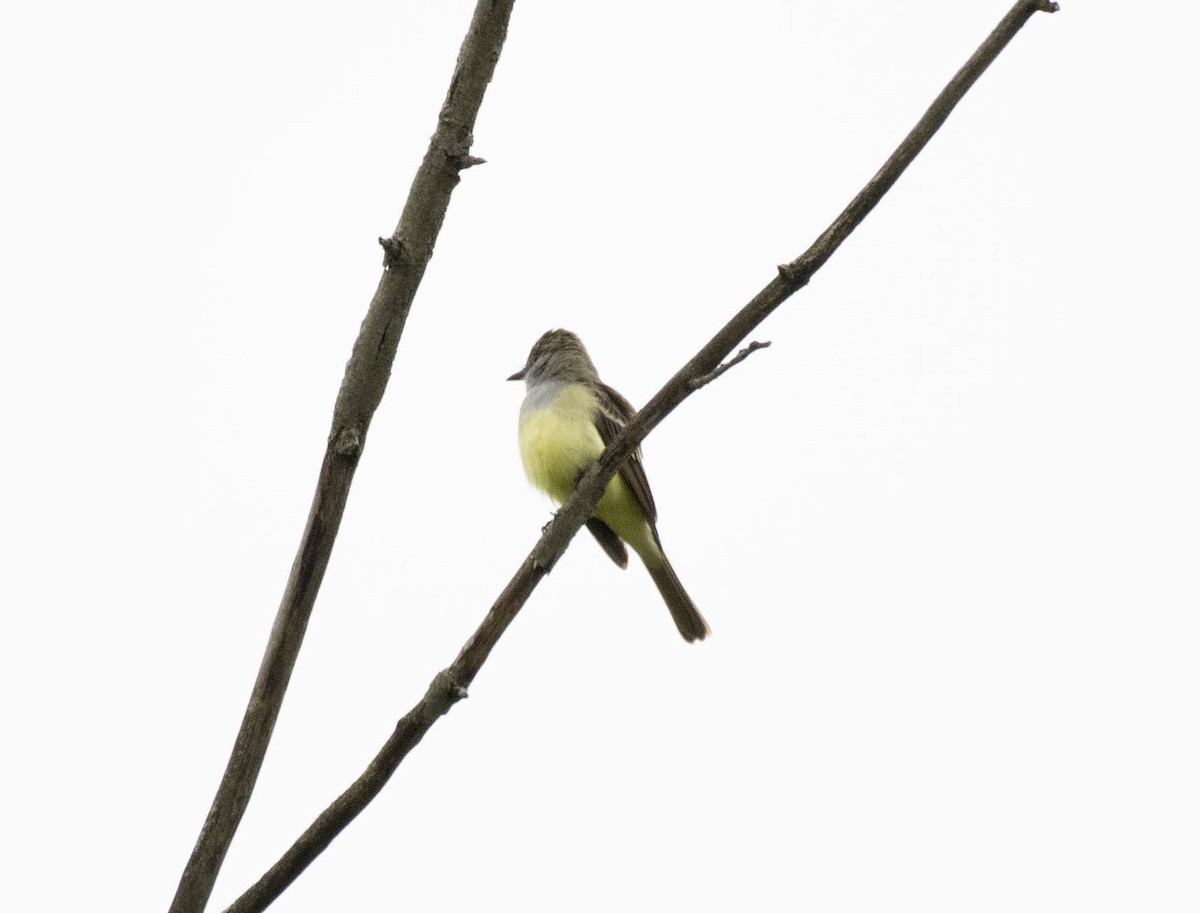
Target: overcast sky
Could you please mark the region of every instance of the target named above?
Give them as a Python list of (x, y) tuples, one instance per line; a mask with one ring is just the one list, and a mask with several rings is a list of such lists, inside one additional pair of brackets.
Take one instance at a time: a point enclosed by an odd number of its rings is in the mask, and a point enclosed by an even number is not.
[[(1195, 12), (1191, 5), (1068, 1), (1056, 16), (1034, 16), (874, 213), (809, 285), (751, 336), (773, 344), (688, 400), (644, 444), (664, 545), (714, 633), (704, 644), (683, 644), (642, 567), (619, 572), (585, 535), (538, 589), (460, 705), (438, 723), (378, 799), (274, 906), (289, 913), (336, 910), (1187, 911), (1199, 906), (1200, 803), (1197, 352)], [(381, 270), (377, 236), (391, 234), (436, 118), (473, 4), (465, 0), (341, 4), (27, 4), (8, 10), (0, 50), (5, 136), (0, 173), (6, 490), (0, 679), (6, 723), (5, 910), (166, 909), (218, 782), (251, 687), (310, 502), (342, 369)], [(505, 383), (543, 330), (561, 325), (582, 335), (605, 379), (639, 405), (847, 204), (1008, 8), (1008, 2), (519, 2), (472, 149), (489, 163), (464, 173), (405, 333), (259, 784), (213, 897), (213, 910), (232, 902), (360, 771), (437, 671), (450, 662), (537, 538), (552, 505), (525, 483), (515, 445), (520, 386)]]

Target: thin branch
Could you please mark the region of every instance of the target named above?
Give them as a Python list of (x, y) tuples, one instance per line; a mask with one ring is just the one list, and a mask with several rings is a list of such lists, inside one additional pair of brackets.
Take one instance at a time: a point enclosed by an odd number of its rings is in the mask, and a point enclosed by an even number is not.
[(551, 566), (593, 510), (609, 480), (649, 432), (693, 391), (691, 381), (717, 369), (724, 357), (790, 296), (807, 284), (809, 280), (865, 218), (934, 135), (963, 96), (1035, 12), (1057, 12), (1058, 4), (1040, 0), (1019, 0), (941, 92), (882, 167), (811, 246), (796, 259), (778, 268), (777, 275), (748, 303), (637, 413), (592, 468), (581, 477), (574, 491), (534, 549), (533, 558), (539, 566)]
[(513, 0), (479, 0), (458, 58), (450, 86), (426, 154), (416, 174), (396, 230), (385, 243), (385, 269), (356, 340), (336, 402), (330, 434), (309, 515), (253, 690), (224, 775), (171, 904), (170, 913), (201, 913), (206, 906), (216, 878), (255, 785), (328, 562), (372, 417), (382, 398), (410, 308), (432, 252), (460, 172), (483, 161), (469, 154), (475, 120), (505, 39)]
[(694, 391), (712, 382), (729, 370), (749, 357), (753, 352), (771, 346), (770, 341), (764, 342), (752, 341), (735, 356), (727, 362), (721, 364), (715, 369), (701, 376), (692, 378), (688, 382), (690, 390)]
[(1020, 0), (959, 72), (873, 179), (806, 252), (786, 266), (646, 404), (591, 468), (581, 476), (574, 490), (452, 664), (437, 675), (423, 698), (403, 718), (362, 775), (326, 809), (261, 879), (227, 909), (227, 913), (259, 913), (288, 886), (379, 792), (398, 766), (440, 716), (463, 698), (488, 655), (531, 593), (595, 508), (607, 483), (646, 435), (693, 391), (751, 353), (756, 343), (724, 367), (720, 361), (769, 314), (804, 285), (868, 213), (930, 139), (958, 101), (1035, 11), (1054, 12), (1058, 5), (1040, 0)]

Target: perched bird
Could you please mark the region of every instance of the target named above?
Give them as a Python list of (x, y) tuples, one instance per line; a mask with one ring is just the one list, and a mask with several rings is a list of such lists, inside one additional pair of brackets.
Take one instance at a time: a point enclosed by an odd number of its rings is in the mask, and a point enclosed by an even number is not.
[[(524, 469), (531, 482), (561, 505), (570, 495), (579, 476), (588, 469), (636, 412), (625, 398), (602, 382), (581, 340), (573, 333), (561, 329), (548, 331), (534, 344), (524, 368), (507, 379), (526, 381), (526, 394), (519, 417), (519, 446)], [(634, 452), (610, 481), (587, 526), (607, 554), (622, 569), (629, 563), (625, 543), (640, 557), (659, 590), (681, 635), (689, 642), (704, 639), (710, 630), (664, 554), (655, 524), (657, 512), (643, 467), (640, 450)]]

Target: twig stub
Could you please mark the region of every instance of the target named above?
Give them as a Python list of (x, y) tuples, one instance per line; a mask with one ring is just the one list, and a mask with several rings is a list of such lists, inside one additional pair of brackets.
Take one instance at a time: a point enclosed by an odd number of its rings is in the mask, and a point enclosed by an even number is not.
[(383, 269), (390, 270), (399, 265), (404, 253), (404, 245), (402, 241), (395, 237), (379, 237), (378, 242), (384, 251)]
[(771, 346), (771, 341), (762, 342), (752, 341), (727, 362), (720, 365), (714, 370), (688, 381), (690, 389), (695, 390), (713, 381), (734, 366), (743, 361), (753, 352)]

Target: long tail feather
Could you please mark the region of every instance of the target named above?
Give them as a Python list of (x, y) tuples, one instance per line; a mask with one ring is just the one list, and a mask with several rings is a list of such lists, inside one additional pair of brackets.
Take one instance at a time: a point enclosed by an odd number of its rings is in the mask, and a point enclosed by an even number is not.
[(660, 563), (646, 563), (647, 568), (665, 602), (680, 633), (689, 642), (704, 639), (710, 632), (708, 625), (685, 590), (670, 563), (663, 554)]

